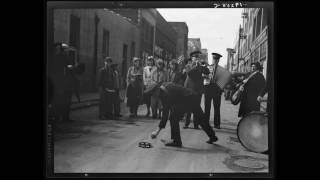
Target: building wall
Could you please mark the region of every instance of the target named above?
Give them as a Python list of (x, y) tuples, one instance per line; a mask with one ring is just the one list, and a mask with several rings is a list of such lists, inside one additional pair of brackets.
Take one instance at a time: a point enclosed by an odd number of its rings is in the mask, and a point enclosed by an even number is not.
[(206, 49), (201, 49), (202, 55), (201, 53), (200, 57), (204, 62), (208, 63), (208, 50)]
[(109, 9), (112, 11), (116, 13), (121, 15), (121, 16), (129, 18), (133, 23), (138, 24), (139, 12), (138, 13), (139, 9), (125, 8), (118, 8), (116, 9)]
[(196, 50), (201, 51), (201, 43), (200, 38), (188, 38), (188, 49), (187, 54), (188, 52), (188, 57), (189, 57), (191, 52), (196, 51)]
[[(243, 23), (241, 26), (243, 35), (247, 35), (245, 39), (241, 39), (240, 44), (240, 50), (239, 57), (245, 60), (238, 62), (238, 50), (239, 34), (237, 31), (237, 37), (235, 41), (234, 49), (237, 51), (234, 55), (234, 63), (236, 64), (232, 69), (239, 72), (246, 72), (250, 71), (250, 67), (252, 62), (259, 62), (264, 66), (263, 73), (266, 78), (267, 62), (266, 60), (268, 55), (267, 48), (267, 34), (266, 15), (264, 12), (263, 8), (245, 8), (242, 13), (247, 13), (247, 18), (243, 18)], [(258, 14), (260, 10), (260, 15)], [(256, 29), (260, 29), (259, 31)]]
[(177, 33), (177, 39), (176, 52), (176, 56), (178, 57), (182, 55), (185, 57), (188, 57), (188, 52), (187, 54), (188, 46), (188, 27), (186, 23), (184, 22), (169, 22), (170, 25), (174, 28)]
[[(79, 56), (79, 60), (86, 65), (85, 72), (80, 78), (81, 91), (92, 91), (96, 90), (96, 85), (91, 83), (98, 78), (98, 71), (103, 65), (102, 43), (103, 29), (109, 31), (109, 56), (112, 57), (114, 62), (119, 64), (119, 70), (122, 70), (123, 50), (123, 44), (128, 44), (128, 57), (130, 56), (131, 42), (135, 42), (136, 46), (135, 51), (136, 55), (139, 51), (139, 30), (134, 24), (120, 16), (108, 10), (100, 9), (58, 9), (54, 11), (54, 42), (64, 42), (69, 44), (70, 28), (70, 18), (71, 14), (81, 19), (80, 20), (80, 46), (78, 50)], [(95, 18), (96, 14), (99, 17), (97, 45), (97, 66), (94, 68), (94, 48), (95, 26)], [(94, 77), (94, 71), (96, 71), (96, 75)], [(122, 76), (125, 73), (120, 72)], [(127, 58), (128, 62), (129, 58)]]
[(167, 21), (163, 18), (159, 12), (158, 12), (157, 16), (156, 27), (156, 38), (155, 45), (156, 43), (155, 52), (155, 56), (163, 59), (167, 61), (173, 58), (176, 58), (176, 49), (177, 37), (178, 39), (177, 33)]
[(144, 63), (146, 63), (148, 55), (149, 56), (154, 56), (155, 45), (156, 39), (156, 28), (157, 14), (155, 10), (153, 9), (139, 9), (139, 18), (141, 35), (140, 44), (141, 42), (140, 56), (143, 60)]
[(131, 8), (129, 9), (125, 8), (121, 8), (119, 9), (110, 9), (116, 13), (121, 14), (121, 16), (131, 19), (131, 21), (139, 27), (140, 35), (140, 41), (139, 39), (140, 48), (138, 54), (135, 55), (139, 57), (142, 58), (143, 62), (145, 63), (148, 56), (153, 56), (154, 54), (155, 46), (156, 26), (156, 22), (157, 12), (155, 9), (147, 8)]

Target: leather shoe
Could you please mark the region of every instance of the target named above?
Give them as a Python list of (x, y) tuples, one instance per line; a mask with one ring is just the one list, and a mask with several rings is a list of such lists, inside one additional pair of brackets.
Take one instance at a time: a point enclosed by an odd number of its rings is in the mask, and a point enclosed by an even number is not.
[(213, 144), (214, 142), (218, 141), (218, 140), (217, 136), (213, 136), (215, 137), (211, 137), (208, 141), (205, 141), (209, 144)]
[(216, 126), (214, 126), (214, 128), (219, 129), (221, 129), (220, 125)]

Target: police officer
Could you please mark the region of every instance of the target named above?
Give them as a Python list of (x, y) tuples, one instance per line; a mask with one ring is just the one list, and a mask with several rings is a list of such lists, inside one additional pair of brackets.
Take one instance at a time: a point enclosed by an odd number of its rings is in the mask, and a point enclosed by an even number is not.
[(220, 111), (221, 99), (222, 91), (217, 85), (215, 81), (214, 75), (215, 73), (215, 68), (218, 66), (219, 60), (223, 56), (217, 53), (212, 53), (213, 63), (213, 70), (209, 76), (209, 81), (207, 84), (205, 80), (205, 114), (206, 120), (209, 124), (210, 119), (211, 103), (213, 100), (214, 110), (214, 127), (218, 129), (220, 129)]
[(169, 109), (171, 113), (169, 118), (170, 122), (171, 132), (171, 141), (165, 141), (165, 146), (182, 147), (182, 143), (180, 133), (179, 120), (184, 113), (188, 112), (192, 112), (198, 119), (200, 125), (210, 139), (206, 142), (210, 144), (217, 141), (218, 139), (215, 134), (214, 130), (212, 128), (205, 119), (204, 114), (200, 105), (198, 102), (199, 95), (195, 92), (190, 89), (184, 87), (171, 82), (164, 82), (160, 87), (160, 91), (159, 96), (163, 105), (163, 109)]
[[(202, 66), (200, 61), (199, 56), (202, 53), (199, 51), (195, 51), (191, 53), (190, 54), (192, 60), (192, 64), (190, 70), (187, 71), (187, 77), (184, 84), (184, 87), (191, 89), (197, 96), (197, 101), (194, 102), (199, 105), (200, 107), (202, 94), (204, 93), (203, 74), (207, 75), (211, 72), (209, 70), (206, 66)], [(190, 123), (190, 118), (191, 114), (189, 113), (188, 112), (184, 128), (188, 128), (188, 127)], [(194, 128), (199, 130), (198, 126), (199, 124), (198, 119), (199, 118), (194, 115)]]

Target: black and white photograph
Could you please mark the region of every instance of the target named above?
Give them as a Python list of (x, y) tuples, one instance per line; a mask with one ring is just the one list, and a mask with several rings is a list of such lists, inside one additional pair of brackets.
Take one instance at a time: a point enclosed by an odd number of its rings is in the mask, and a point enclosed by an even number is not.
[(156, 2), (108, 1), (91, 2), (87, 1), (47, 1), (46, 34), (47, 55), (46, 66), (47, 86), (46, 177), (118, 177), (122, 176), (137, 177), (213, 177), (272, 177), (274, 164), (274, 47), (274, 2), (218, 1), (161, 1)]

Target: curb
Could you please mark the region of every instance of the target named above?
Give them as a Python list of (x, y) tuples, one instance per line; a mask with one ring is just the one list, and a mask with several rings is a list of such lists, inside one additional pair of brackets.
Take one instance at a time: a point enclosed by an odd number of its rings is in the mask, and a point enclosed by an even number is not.
[(99, 104), (99, 100), (87, 100), (89, 101), (85, 101), (80, 103), (73, 103), (70, 109), (72, 110), (70, 111), (72, 111), (76, 110), (90, 107), (95, 106)]
[[(87, 100), (79, 103), (77, 102), (72, 102), (71, 109), (70, 107), (71, 111), (82, 109), (87, 108), (89, 108), (90, 107), (99, 105), (99, 99), (95, 99), (91, 100)], [(121, 103), (124, 103), (122, 100)]]

